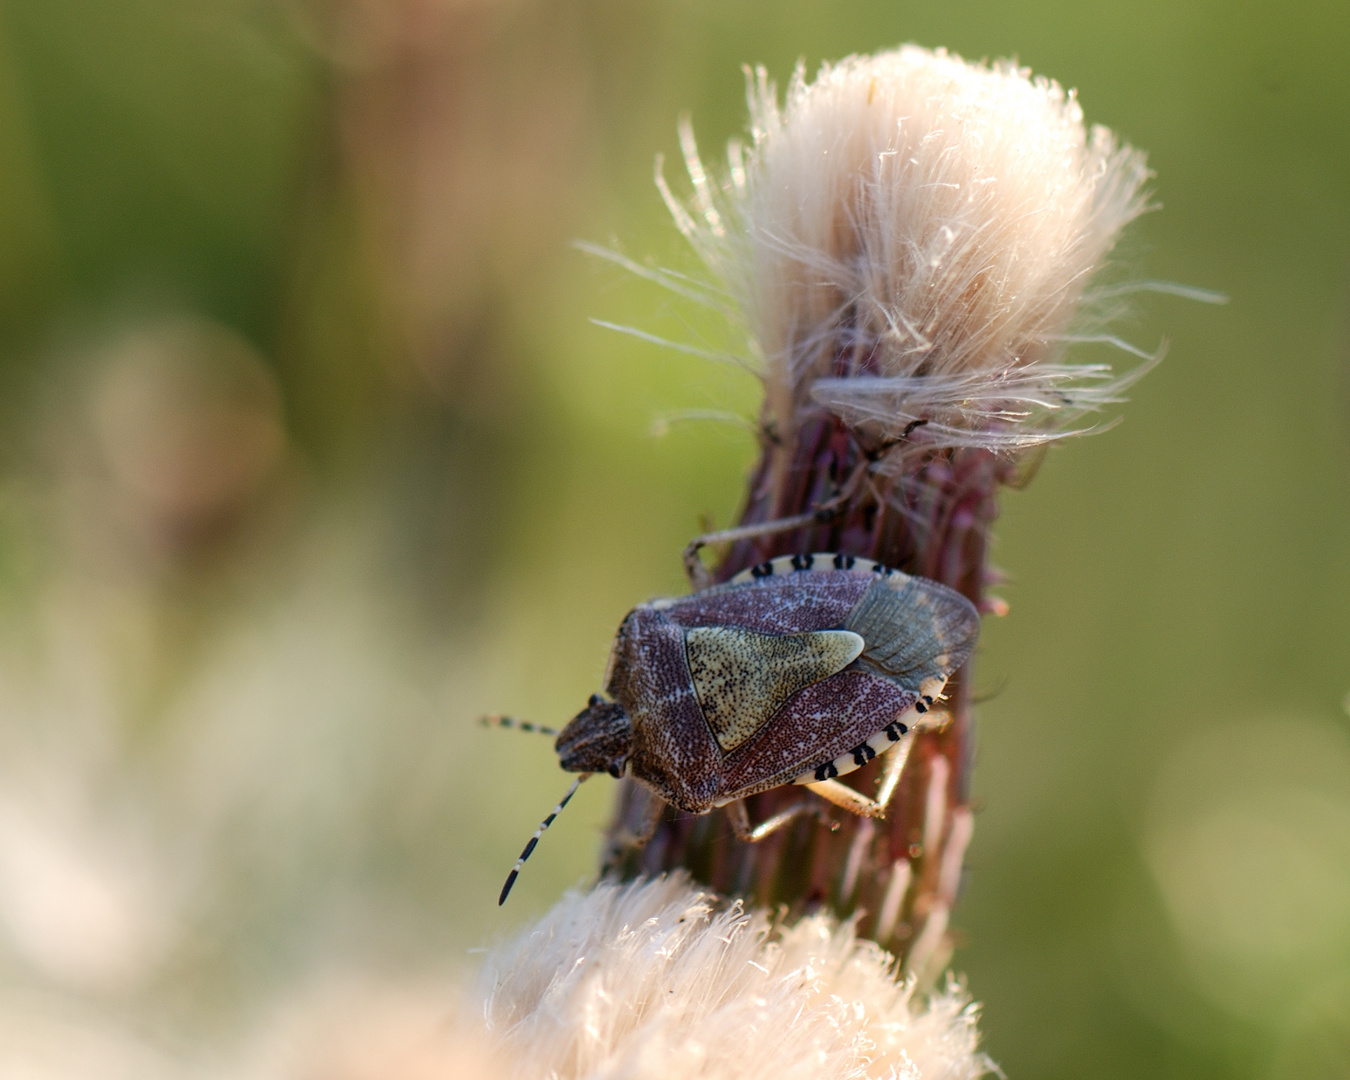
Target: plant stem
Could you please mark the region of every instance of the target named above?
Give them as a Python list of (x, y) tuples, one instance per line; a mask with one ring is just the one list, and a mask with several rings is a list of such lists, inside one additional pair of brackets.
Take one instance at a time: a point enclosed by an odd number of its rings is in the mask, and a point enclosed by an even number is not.
[[(826, 907), (844, 917), (859, 911), (858, 933), (884, 944), (918, 974), (935, 975), (945, 967), (952, 945), (946, 922), (959, 885), (962, 855), (971, 833), (969, 784), (974, 728), (969, 663), (947, 683), (949, 722), (940, 730), (919, 735), (885, 819), (874, 821), (835, 811), (831, 823), (806, 816), (755, 845), (736, 840), (723, 810), (696, 817), (667, 809), (647, 846), (627, 852), (612, 872), (626, 878), (681, 868), (724, 894), (740, 894), (769, 907), (785, 905), (790, 917)], [(1001, 484), (1015, 482), (1016, 461), (982, 449), (926, 447), (921, 427), (881, 454), (864, 446), (860, 435), (827, 412), (813, 409), (803, 415), (788, 445), (764, 438), (762, 457), (751, 478), (742, 526), (811, 514), (836, 499), (843, 503), (829, 521), (734, 542), (713, 575), (717, 582), (777, 555), (829, 551), (868, 558), (954, 587), (985, 611), (987, 531), (997, 512), (996, 491)], [(651, 797), (643, 787), (624, 781), (610, 833), (611, 840), (636, 830)], [(802, 798), (800, 789), (788, 785), (747, 799), (752, 822), (760, 822)], [(853, 787), (873, 793), (880, 782), (884, 756), (849, 776)]]

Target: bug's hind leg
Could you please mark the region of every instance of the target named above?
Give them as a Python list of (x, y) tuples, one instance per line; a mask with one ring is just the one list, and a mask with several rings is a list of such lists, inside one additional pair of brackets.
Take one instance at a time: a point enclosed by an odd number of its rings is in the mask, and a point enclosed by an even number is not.
[(878, 818), (884, 816), (886, 807), (877, 800), (867, 797), (854, 789), (836, 780), (825, 780), (807, 784), (806, 787), (831, 803), (861, 817)]
[(830, 824), (830, 820), (818, 803), (810, 800), (802, 800), (784, 809), (753, 828), (750, 824), (748, 811), (743, 800), (739, 799), (727, 804), (726, 810), (735, 835), (742, 841), (752, 843), (759, 842), (804, 814), (814, 815), (823, 822)]
[(829, 779), (803, 785), (828, 801), (859, 816), (871, 818), (884, 817), (887, 808), (896, 790), (915, 739), (917, 729), (910, 729), (887, 755), (881, 782), (876, 798), (870, 798), (837, 780)]

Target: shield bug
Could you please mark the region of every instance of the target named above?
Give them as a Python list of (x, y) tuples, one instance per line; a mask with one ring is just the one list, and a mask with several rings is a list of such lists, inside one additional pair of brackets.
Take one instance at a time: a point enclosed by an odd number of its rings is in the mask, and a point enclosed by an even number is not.
[[(967, 659), (978, 635), (979, 617), (971, 601), (944, 585), (843, 554), (784, 556), (755, 566), (724, 583), (685, 596), (640, 603), (621, 622), (611, 652), (603, 689), (555, 737), (562, 769), (581, 774), (533, 835), (505, 882), (499, 903), (504, 902), (526, 858), (582, 781), (599, 772), (631, 777), (656, 795), (646, 834), (631, 837), (636, 845), (649, 838), (665, 802), (692, 815), (727, 806), (734, 830), (742, 840), (759, 841), (797, 816), (821, 808), (809, 797), (753, 828), (741, 799), (772, 788), (793, 783), (855, 814), (881, 817), (894, 791), (916, 729), (940, 700), (947, 680)], [(892, 750), (876, 799), (867, 797), (836, 779)], [(528, 726), (496, 717), (496, 723)]]

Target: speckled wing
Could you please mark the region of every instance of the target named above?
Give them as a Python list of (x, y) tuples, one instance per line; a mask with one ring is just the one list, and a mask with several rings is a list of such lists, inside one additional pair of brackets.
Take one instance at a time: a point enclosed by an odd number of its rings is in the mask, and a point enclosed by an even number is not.
[(724, 795), (720, 801), (739, 798), (791, 782), (804, 771), (854, 749), (905, 713), (917, 699), (917, 692), (899, 687), (894, 681), (853, 668), (799, 691), (752, 739), (727, 757), (723, 766)]
[(686, 632), (685, 645), (690, 674), (702, 713), (722, 750), (728, 754), (747, 741), (799, 691), (844, 669), (863, 652), (864, 638), (843, 629), (790, 634), (763, 634), (735, 627), (694, 627)]
[(731, 626), (764, 634), (787, 634), (819, 630), (844, 628), (845, 621), (875, 580), (873, 575), (855, 572), (828, 570), (718, 586), (686, 597), (657, 601), (652, 606), (683, 627)]

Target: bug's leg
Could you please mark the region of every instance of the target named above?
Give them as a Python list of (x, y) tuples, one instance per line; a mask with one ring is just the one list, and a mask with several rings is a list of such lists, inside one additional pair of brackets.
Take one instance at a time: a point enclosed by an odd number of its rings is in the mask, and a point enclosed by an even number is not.
[[(691, 541), (686, 547), (682, 555), (683, 564), (693, 590), (700, 591), (711, 586), (713, 582), (711, 574), (699, 555), (699, 551), (710, 544), (729, 543), (778, 533), (822, 523), (817, 511), (754, 525), (743, 526), (704, 534)], [(832, 514), (822, 520), (829, 521)]]
[(555, 737), (560, 734), (560, 730), (555, 728), (543, 725), (509, 716), (497, 714), (489, 714), (480, 718), (480, 724), (485, 727), (496, 727), (512, 729)]
[(729, 543), (790, 531), (815, 525), (827, 524), (835, 519), (853, 497), (872, 464), (872, 460), (864, 456), (835, 496), (806, 513), (751, 525), (747, 525), (704, 534), (691, 541), (684, 550), (682, 557), (684, 566), (692, 588), (697, 592), (713, 584), (711, 575), (699, 556), (699, 551), (710, 544)]
[(831, 779), (809, 783), (804, 786), (828, 801), (858, 816), (865, 817), (882, 817), (886, 808), (875, 800), (836, 780)]
[(885, 766), (875, 801), (884, 813), (895, 792), (911, 751), (917, 731), (912, 728), (890, 752), (886, 759)]
[(729, 820), (738, 839), (751, 843), (759, 842), (804, 814), (812, 814), (825, 822), (829, 822), (828, 816), (824, 814), (818, 804), (808, 800), (799, 801), (767, 819), (756, 827), (751, 827), (747, 809), (743, 800), (738, 799), (726, 805)]
[(636, 785), (641, 797), (646, 800), (640, 808), (638, 821), (635, 827), (628, 827), (626, 822), (610, 836), (604, 850), (601, 862), (601, 876), (610, 872), (627, 852), (644, 847), (655, 833), (666, 805), (664, 800), (644, 786)]
[(929, 729), (930, 725), (925, 724), (909, 730), (888, 754), (880, 786), (876, 798), (870, 798), (837, 780), (825, 780), (803, 785), (833, 804), (859, 816), (871, 818), (883, 817), (897, 787), (918, 731)]

